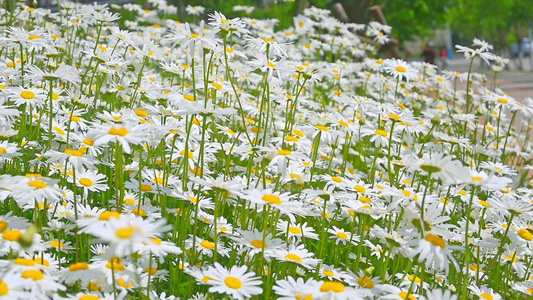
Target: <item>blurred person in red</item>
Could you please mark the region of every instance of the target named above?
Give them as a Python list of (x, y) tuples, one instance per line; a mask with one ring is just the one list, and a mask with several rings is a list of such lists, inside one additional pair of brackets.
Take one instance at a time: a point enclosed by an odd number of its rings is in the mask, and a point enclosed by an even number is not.
[(439, 55), (441, 63), (441, 67), (442, 69), (446, 69), (447, 68), (448, 60), (448, 52), (445, 47), (441, 47), (439, 51)]
[(424, 56), (424, 60), (427, 64), (428, 63), (434, 64), (435, 62), (436, 55), (435, 51), (430, 42), (428, 42), (425, 47), (422, 54)]

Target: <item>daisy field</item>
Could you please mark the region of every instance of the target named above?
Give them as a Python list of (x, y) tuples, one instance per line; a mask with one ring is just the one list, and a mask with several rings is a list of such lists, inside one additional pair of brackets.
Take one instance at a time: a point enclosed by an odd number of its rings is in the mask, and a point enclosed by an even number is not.
[[(391, 27), (375, 22), (360, 24), (339, 22), (329, 10), (310, 7), (294, 18), (292, 26), (281, 30), (278, 19), (228, 18), (222, 11), (207, 12), (207, 19), (184, 24), (172, 18), (178, 8), (161, 0), (152, 0), (145, 6), (130, 3), (121, 5), (80, 4), (62, 0), (55, 10), (29, 7), (21, 2), (0, 11), (0, 300), (35, 299), (73, 300), (120, 299), (291, 299), (386, 300), (529, 299), (533, 294), (533, 183), (531, 179), (533, 98), (515, 99), (498, 87), (497, 75), (509, 60), (495, 55), (491, 44), (479, 39), (455, 48), (469, 64), (470, 71), (438, 70), (434, 64), (381, 57), (380, 46), (391, 42)], [(472, 63), (483, 61), (492, 68), (493, 78), (473, 71)], [(187, 6), (187, 15), (201, 16), (206, 8)], [(250, 13), (254, 7), (238, 6), (235, 11)]]

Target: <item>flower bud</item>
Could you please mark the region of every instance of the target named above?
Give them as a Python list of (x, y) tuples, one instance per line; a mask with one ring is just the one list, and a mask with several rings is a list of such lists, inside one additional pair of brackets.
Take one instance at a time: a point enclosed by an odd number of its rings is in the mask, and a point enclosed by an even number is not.
[(310, 68), (309, 68), (304, 72), (303, 77), (304, 79), (308, 80), (312, 78), (313, 72), (314, 70)]
[(25, 248), (29, 248), (33, 243), (33, 239), (35, 234), (38, 233), (38, 228), (34, 225), (33, 224), (28, 227), (28, 228), (21, 236), (18, 241), (21, 246)]
[(442, 115), (440, 112), (438, 113), (431, 119), (431, 123), (436, 126), (437, 126), (441, 123), (442, 119)]
[(452, 284), (453, 285), (449, 285), (448, 288), (450, 291), (455, 292), (457, 291), (456, 287)]
[(529, 179), (528, 186), (528, 187), (533, 188), (533, 179), (531, 179), (530, 181)]
[(297, 177), (294, 182), (295, 184), (299, 186), (303, 186), (305, 183), (305, 179), (304, 181), (303, 177), (299, 176), (301, 177)]
[(375, 267), (373, 266), (371, 266), (369, 267), (365, 269), (364, 268), (364, 272), (365, 276), (370, 277), (371, 277), (375, 269)]

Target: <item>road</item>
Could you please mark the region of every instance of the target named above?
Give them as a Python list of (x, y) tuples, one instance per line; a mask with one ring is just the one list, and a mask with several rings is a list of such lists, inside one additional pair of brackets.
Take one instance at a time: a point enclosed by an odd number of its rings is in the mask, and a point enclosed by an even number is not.
[[(516, 65), (513, 61), (511, 61), (509, 70), (502, 70), (498, 75), (497, 82), (497, 86), (509, 95), (520, 101), (527, 97), (533, 98), (533, 71), (530, 71), (530, 61), (528, 56), (524, 60), (524, 69), (527, 71), (521, 71), (517, 70)], [(462, 56), (456, 55), (453, 60), (449, 61), (447, 69), (462, 72), (468, 72), (469, 62)], [(482, 68), (479, 62), (474, 62), (473, 71), (474, 72), (482, 73), (486, 75), (490, 83), (494, 74), (490, 68), (486, 67)], [(476, 61), (482, 60), (478, 58)]]

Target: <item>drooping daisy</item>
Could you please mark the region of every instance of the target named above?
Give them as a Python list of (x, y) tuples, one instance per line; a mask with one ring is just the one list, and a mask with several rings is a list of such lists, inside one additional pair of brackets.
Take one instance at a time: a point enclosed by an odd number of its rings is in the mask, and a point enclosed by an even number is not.
[(436, 270), (444, 270), (447, 274), (449, 270), (450, 263), (454, 265), (456, 271), (459, 267), (456, 261), (450, 248), (451, 246), (441, 237), (431, 233), (427, 233), (424, 238), (418, 240), (418, 244), (414, 251), (413, 255), (419, 254), (419, 261), (425, 261), (426, 268)]

